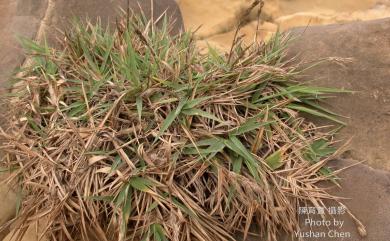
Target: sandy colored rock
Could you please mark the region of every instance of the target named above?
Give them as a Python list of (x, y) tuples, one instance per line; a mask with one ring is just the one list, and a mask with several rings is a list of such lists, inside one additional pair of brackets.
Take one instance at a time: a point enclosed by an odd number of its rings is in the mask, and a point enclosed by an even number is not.
[[(264, 22), (257, 27), (257, 21), (252, 21), (241, 28), (239, 32), (239, 36), (242, 37), (243, 41), (247, 44), (252, 44), (256, 36), (256, 30), (257, 32), (257, 36), (258, 40), (268, 39), (276, 32), (278, 27), (276, 24), (269, 22)], [(223, 51), (230, 50), (234, 37), (236, 31), (228, 31), (230, 32), (215, 35), (211, 36), (206, 39), (197, 41), (197, 44), (201, 51), (207, 51), (209, 45), (219, 50)]]
[[(252, 21), (257, 19), (257, 11), (255, 10), (249, 15), (242, 16), (242, 13), (254, 2), (250, 0), (231, 0), (227, 5), (225, 0), (201, 0), (197, 1), (185, 0), (181, 0), (179, 3), (183, 16), (186, 29), (192, 30), (196, 30), (199, 37), (208, 39), (211, 37), (222, 34), (220, 41), (217, 42), (223, 45), (230, 44), (234, 35), (234, 31), (238, 23), (242, 18), (246, 18), (250, 26)], [(264, 7), (261, 19), (265, 21), (271, 21), (276, 15), (279, 9), (279, 0), (269, 0)], [(224, 40), (222, 35), (226, 33), (230, 34), (225, 36)], [(250, 28), (255, 32), (256, 28)]]
[[(349, 63), (346, 63), (342, 66), (330, 62), (319, 65), (306, 72), (306, 79), (315, 79), (313, 84), (327, 87), (340, 88), (356, 91), (352, 94), (343, 94), (335, 98), (327, 100), (327, 106), (335, 112), (347, 117), (343, 119), (348, 125), (337, 134), (337, 138), (345, 141), (352, 138), (351, 142), (343, 156), (362, 161), (375, 168), (390, 170), (390, 47), (390, 19), (378, 20), (337, 25), (322, 26), (306, 28), (299, 28), (292, 31), (296, 39), (289, 48), (290, 56), (299, 55), (299, 60), (309, 62), (323, 58), (336, 57), (353, 60)], [(313, 120), (322, 124), (326, 124), (324, 121)]]
[[(390, 17), (390, 0), (384, 0), (313, 0), (266, 0), (261, 17), (261, 25), (267, 22), (277, 25), (282, 32), (292, 27), (320, 25), (335, 23), (342, 23), (356, 21), (369, 20)], [(250, 6), (253, 0), (199, 0), (195, 1), (191, 0), (180, 0), (179, 4), (182, 11), (186, 29), (195, 29), (201, 27), (197, 32), (198, 36), (210, 42), (208, 43), (224, 50), (229, 50), (234, 34), (235, 28), (240, 20), (244, 18), (249, 24), (248, 28), (251, 30), (249, 35), (253, 35), (256, 29), (250, 27), (252, 21), (257, 20), (257, 10), (248, 15), (241, 16), (242, 11)], [(269, 36), (263, 32), (264, 38), (268, 40)], [(242, 32), (247, 35), (247, 29)], [(251, 38), (247, 38), (248, 41), (250, 44)], [(277, 28), (273, 28), (273, 32), (277, 30)]]
[[(1, 184), (0, 185), (0, 226), (5, 223), (11, 219), (12, 219), (16, 212), (16, 195), (7, 185)], [(5, 232), (0, 232), (0, 240), (2, 240), (6, 234), (7, 230), (3, 231)], [(0, 182), (4, 180), (6, 176), (4, 173), (0, 173)]]
[[(42, 237), (42, 239), (38, 239), (40, 238), (40, 235), (45, 227), (46, 224), (42, 221), (42, 222), (31, 224), (33, 225), (30, 225), (26, 232), (24, 237), (23, 237), (22, 241), (46, 241), (49, 239), (46, 237)], [(13, 232), (11, 232), (2, 240), (5, 241), (15, 241), (17, 237)], [(38, 229), (38, 233), (37, 231)]]

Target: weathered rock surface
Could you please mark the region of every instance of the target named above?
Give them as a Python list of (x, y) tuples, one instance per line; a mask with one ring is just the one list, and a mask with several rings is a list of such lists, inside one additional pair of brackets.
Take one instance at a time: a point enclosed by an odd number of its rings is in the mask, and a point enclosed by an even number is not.
[[(367, 236), (363, 237), (358, 233), (356, 222), (346, 213), (342, 215), (337, 214), (332, 217), (327, 217), (324, 221), (330, 221), (330, 225), (327, 227), (327, 223), (321, 223), (322, 220), (320, 215), (300, 215), (301, 226), (302, 230), (300, 234), (307, 234), (312, 231), (311, 237), (302, 238), (303, 241), (379, 241), (388, 241), (390, 236), (390, 229), (387, 228), (390, 223), (390, 172), (374, 169), (366, 165), (360, 164), (356, 161), (345, 159), (331, 161), (330, 166), (338, 168), (350, 167), (339, 174), (341, 189), (334, 185), (326, 184), (324, 187), (330, 188), (330, 193), (336, 196), (341, 197), (346, 199), (342, 201), (350, 210), (364, 225), (367, 232)], [(334, 202), (326, 202), (327, 208), (334, 208), (338, 209), (340, 205)], [(282, 234), (279, 241), (286, 241), (297, 240)], [(256, 241), (265, 240), (258, 237), (251, 237), (246, 241)], [(339, 223), (344, 222), (341, 228), (334, 224), (335, 219)], [(308, 218), (313, 220), (309, 223), (304, 221)], [(314, 235), (320, 235), (316, 238)]]
[(123, 11), (127, 11), (128, 7), (135, 12), (140, 12), (140, 8), (148, 18), (152, 17), (156, 19), (167, 10), (167, 16), (172, 18), (175, 22), (173, 29), (174, 34), (179, 32), (183, 27), (182, 19), (179, 8), (174, 0), (155, 0), (151, 1), (135, 0), (130, 0), (128, 5), (128, 0), (115, 0), (111, 1), (103, 0), (86, 1), (72, 0), (57, 0), (51, 6), (52, 10), (45, 24), (46, 28), (45, 32), (48, 34), (48, 38), (53, 42), (58, 35), (58, 30), (67, 30), (71, 25), (69, 24), (75, 17), (82, 20), (87, 18), (93, 22), (98, 19), (100, 19), (103, 27), (104, 26), (115, 24), (118, 17)]
[[(3, 88), (16, 67), (20, 66), (24, 58), (23, 51), (19, 45), (16, 37), (33, 38), (38, 30), (40, 23), (44, 16), (47, 5), (47, 0), (30, 0), (16, 1), (0, 0), (0, 94), (4, 92)], [(6, 185), (0, 184), (0, 225), (12, 218), (15, 213), (16, 203), (16, 196)], [(6, 174), (0, 173), (0, 182), (4, 179), (5, 175)], [(4, 232), (0, 234), (0, 241), (5, 236)], [(0, 106), (0, 114), (4, 111)], [(0, 115), (0, 124), (2, 123)]]
[[(390, 172), (375, 169), (352, 160), (343, 159), (334, 161), (330, 165), (339, 168), (352, 166), (344, 171), (339, 175), (341, 188), (337, 188), (333, 187), (330, 192), (334, 195), (339, 197), (348, 198), (343, 201), (355, 216), (362, 222), (365, 227), (367, 232), (367, 236), (363, 237), (358, 233), (355, 221), (347, 214), (341, 215), (335, 215), (326, 219), (331, 223), (329, 230), (323, 225), (312, 227), (312, 231), (316, 232), (325, 233), (325, 237), (321, 238), (306, 238), (305, 241), (313, 241), (317, 240), (326, 241), (330, 240), (341, 241), (361, 241), (385, 241), (389, 240), (390, 234), (390, 229), (387, 228), (390, 222)], [(308, 216), (302, 217), (302, 222), (303, 232), (310, 230), (310, 224), (305, 224), (305, 220)], [(328, 202), (326, 207), (340, 207), (337, 203)], [(343, 226), (339, 228), (333, 224), (335, 219), (338, 223), (343, 222)], [(310, 217), (314, 220), (321, 221), (322, 219), (318, 215)], [(341, 237), (342, 234), (346, 237)]]
[(33, 38), (38, 31), (41, 21), (44, 17), (47, 6), (47, 0), (22, 0), (16, 1), (0, 0), (0, 86), (4, 85), (15, 68), (20, 65), (24, 58), (22, 49), (21, 49), (17, 40), (17, 37)]
[[(0, 184), (0, 225), (6, 222), (12, 218), (15, 215), (16, 211), (16, 196), (14, 192), (12, 192), (8, 186)], [(2, 240), (6, 234), (6, 231), (2, 232), (0, 232), (0, 240)], [(0, 183), (5, 177), (5, 175), (4, 175), (0, 173)]]
[(346, 140), (353, 138), (344, 157), (359, 160), (366, 160), (368, 165), (376, 168), (390, 170), (390, 47), (390, 18), (372, 21), (304, 28), (298, 28), (291, 31), (296, 39), (289, 48), (291, 56), (299, 54), (299, 60), (310, 62), (323, 58), (331, 57), (352, 58), (352, 63), (346, 63), (344, 67), (333, 63), (325, 63), (313, 68), (306, 73), (307, 79), (316, 79), (312, 84), (336, 88), (343, 88), (357, 92), (353, 94), (343, 94), (326, 102), (332, 110), (346, 117), (347, 126), (338, 134), (338, 138)]

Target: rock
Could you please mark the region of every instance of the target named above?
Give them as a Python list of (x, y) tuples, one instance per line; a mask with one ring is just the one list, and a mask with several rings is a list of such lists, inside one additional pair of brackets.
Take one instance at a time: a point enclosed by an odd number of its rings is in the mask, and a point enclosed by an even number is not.
[(99, 18), (103, 26), (115, 24), (117, 18), (123, 11), (127, 11), (128, 6), (135, 12), (140, 12), (140, 8), (149, 19), (152, 15), (155, 20), (166, 11), (168, 16), (172, 18), (175, 21), (173, 29), (173, 34), (180, 32), (183, 28), (183, 24), (181, 14), (179, 8), (174, 0), (153, 0), (151, 5), (151, 1), (131, 0), (129, 2), (129, 6), (127, 0), (114, 0), (110, 1), (104, 0), (85, 1), (73, 0), (58, 0), (52, 3), (50, 16), (45, 24), (45, 32), (49, 34), (48, 38), (53, 41), (58, 35), (58, 28), (62, 31), (68, 29), (69, 24), (72, 20), (75, 17), (83, 20), (87, 18), (94, 22)]
[[(12, 219), (16, 212), (16, 196), (14, 192), (10, 190), (10, 188), (6, 185), (1, 183), (4, 180), (5, 176), (4, 174), (0, 173), (0, 222), (0, 226), (2, 225), (11, 219)], [(7, 230), (3, 232), (0, 232), (0, 240), (2, 240), (3, 239), (5, 235)]]
[(0, 0), (0, 79), (0, 85), (2, 88), (16, 67), (17, 67), (21, 64), (24, 58), (23, 52), (18, 42), (17, 37), (33, 38), (38, 30), (40, 23), (44, 16), (47, 6), (47, 0), (20, 0), (14, 1), (4, 0)]
[[(336, 196), (348, 199), (342, 201), (365, 227), (368, 236), (363, 237), (359, 234), (357, 223), (347, 214), (339, 215), (337, 214), (332, 217), (327, 217), (326, 221), (330, 221), (329, 231), (325, 223), (318, 226), (313, 222), (306, 218), (311, 218), (319, 224), (322, 220), (319, 215), (301, 216), (301, 221), (302, 232), (308, 232), (310, 229), (310, 224), (312, 224), (312, 231), (322, 233), (326, 236), (322, 238), (306, 238), (305, 241), (326, 241), (330, 240), (339, 241), (347, 240), (360, 241), (385, 241), (389, 240), (390, 234), (390, 229), (387, 228), (390, 221), (390, 172), (374, 169), (366, 165), (360, 164), (356, 161), (345, 159), (334, 161), (330, 164), (339, 168), (350, 167), (338, 175), (341, 179), (339, 182), (342, 188), (335, 188), (335, 186), (331, 189), (330, 193)], [(330, 208), (334, 207), (338, 209), (340, 205), (333, 202), (327, 202), (327, 207)], [(334, 225), (336, 220), (338, 223), (343, 222), (343, 226), (338, 228)]]
[[(344, 121), (348, 124), (337, 134), (337, 138), (345, 141), (353, 137), (343, 157), (366, 161), (368, 165), (380, 169), (390, 170), (390, 58), (390, 18), (372, 21), (294, 29), (291, 33), (295, 39), (289, 48), (289, 57), (299, 55), (297, 60), (312, 63), (317, 60), (330, 57), (351, 58), (352, 62), (341, 65), (331, 62), (320, 64), (306, 72), (305, 79), (315, 80), (312, 85), (317, 85), (335, 88), (341, 88), (356, 91), (352, 94), (342, 94), (333, 99), (327, 100), (328, 107), (335, 112), (347, 117)], [(325, 124), (329, 123), (314, 119), (316, 123)]]
[[(257, 19), (258, 7), (257, 7), (247, 15), (246, 10), (251, 7), (251, 6), (254, 1), (250, 0), (230, 0), (227, 5), (225, 0), (199, 0), (195, 1), (191, 0), (181, 0), (179, 3), (181, 11), (182, 11), (186, 28), (192, 30), (197, 30), (196, 33), (198, 37), (208, 39), (209, 37), (235, 31), (238, 24), (243, 20), (246, 20), (243, 22), (251, 22)], [(280, 6), (279, 5), (279, 0), (267, 0), (262, 10), (261, 19), (265, 21), (270, 22), (278, 14)], [(217, 43), (224, 45), (231, 44), (230, 39), (226, 40), (221, 39)]]
[[(338, 175), (340, 178), (339, 183), (341, 188), (329, 183), (323, 183), (323, 188), (330, 188), (329, 192), (335, 196), (345, 198), (342, 202), (365, 227), (367, 235), (363, 238), (358, 231), (358, 226), (354, 219), (350, 217), (347, 213), (341, 214), (337, 214), (332, 217), (327, 216), (323, 223), (321, 216), (317, 214), (313, 215), (300, 215), (301, 230), (300, 235), (311, 234), (311, 238), (303, 238), (303, 241), (388, 241), (390, 236), (390, 229), (387, 228), (390, 221), (390, 172), (377, 170), (353, 160), (345, 159), (331, 161), (330, 165), (338, 169), (346, 167), (350, 167), (345, 170)], [(334, 208), (339, 209), (340, 205), (334, 202), (325, 202), (326, 207), (330, 209)], [(278, 240), (283, 241), (287, 241), (298, 240), (283, 234), (282, 234)], [(251, 235), (246, 241), (266, 241), (266, 238), (262, 239)], [(343, 221), (343, 227), (337, 228), (334, 219), (339, 223)], [(314, 205), (306, 206), (302, 204), (299, 206), (308, 208)]]
[[(23, 241), (46, 241), (49, 239), (46, 237), (42, 237), (42, 239), (39, 239), (41, 234), (46, 226), (48, 224), (44, 222), (47, 220), (44, 221), (40, 221), (39, 223), (35, 223), (29, 226), (22, 240)], [(17, 235), (13, 235), (15, 234), (12, 232), (8, 234), (2, 241), (16, 241), (16, 239)], [(37, 231), (38, 229), (38, 233)]]

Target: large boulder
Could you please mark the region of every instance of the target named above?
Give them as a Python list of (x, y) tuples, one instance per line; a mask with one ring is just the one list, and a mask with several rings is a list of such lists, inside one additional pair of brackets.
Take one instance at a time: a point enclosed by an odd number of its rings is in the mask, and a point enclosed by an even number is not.
[(20, 65), (24, 58), (22, 49), (20, 47), (17, 40), (17, 37), (34, 38), (44, 17), (48, 5), (46, 0), (20, 0), (16, 1), (0, 0), (0, 79), (0, 87), (3, 87), (8, 80), (9, 77), (16, 67)]
[[(353, 160), (347, 159), (333, 160), (329, 165), (337, 169), (347, 168), (338, 174), (340, 187), (330, 183), (323, 183), (322, 188), (327, 188), (330, 194), (339, 197), (341, 202), (348, 208), (354, 217), (353, 219), (344, 208), (340, 204), (333, 201), (325, 201), (326, 209), (332, 210), (336, 210), (336, 214), (332, 216), (327, 215), (323, 221), (322, 217), (317, 213), (308, 215), (306, 214), (299, 215), (300, 221), (301, 231), (291, 236), (282, 233), (278, 239), (281, 241), (298, 241), (298, 237), (302, 237), (302, 241), (388, 241), (390, 236), (390, 229), (387, 228), (390, 221), (390, 172), (381, 170), (377, 170)], [(246, 241), (266, 241), (268, 238), (260, 238), (256, 236), (250, 236)], [(300, 207), (309, 210), (315, 206), (310, 204), (301, 204)], [(325, 213), (329, 212), (324, 208)]]
[[(302, 216), (302, 224), (303, 232), (309, 231), (325, 233), (325, 238), (318, 237), (304, 238), (305, 241), (324, 240), (365, 240), (386, 241), (390, 236), (390, 230), (386, 228), (390, 221), (390, 74), (390, 18), (372, 21), (303, 28), (297, 28), (290, 31), (294, 40), (289, 47), (288, 59), (296, 55), (298, 62), (312, 64), (321, 59), (328, 59), (334, 61), (326, 61), (308, 70), (303, 78), (307, 80), (313, 80), (312, 84), (328, 87), (352, 90), (354, 94), (341, 94), (332, 99), (326, 101), (326, 107), (348, 118), (341, 118), (348, 124), (337, 135), (338, 139), (345, 141), (353, 137), (342, 157), (358, 160), (354, 161), (344, 159), (335, 161), (330, 164), (338, 168), (355, 165), (340, 174), (340, 179), (341, 188), (331, 188), (331, 194), (347, 198), (343, 202), (351, 211), (366, 227), (367, 236), (363, 237), (359, 234), (357, 222), (347, 214), (336, 216), (328, 219), (342, 221), (344, 226), (340, 229), (334, 227), (332, 223), (329, 230), (336, 230), (340, 236), (334, 237), (336, 233), (329, 234), (328, 228), (323, 225), (310, 228), (309, 223), (305, 224), (306, 216)], [(314, 122), (321, 124), (332, 124), (329, 122), (313, 118)], [(339, 207), (337, 203), (327, 202), (328, 207)], [(320, 216), (312, 216), (313, 220), (320, 221)], [(367, 166), (357, 162), (362, 160)], [(331, 183), (325, 186), (332, 187)]]
[(75, 0), (58, 0), (53, 3), (50, 15), (45, 23), (45, 31), (50, 41), (54, 42), (56, 37), (58, 37), (58, 30), (63, 31), (69, 29), (70, 23), (75, 17), (82, 20), (84, 19), (88, 19), (94, 22), (99, 18), (103, 26), (114, 25), (119, 15), (125, 13), (129, 8), (136, 13), (142, 11), (146, 17), (156, 19), (165, 12), (167, 12), (167, 16), (174, 21), (172, 33), (175, 34), (180, 32), (183, 28), (182, 18), (179, 7), (174, 0), (129, 0), (114, 0), (110, 1), (104, 0), (85, 1)]
[[(350, 144), (343, 156), (348, 159), (333, 160), (329, 165), (339, 168), (352, 166), (339, 174), (341, 189), (330, 183), (324, 183), (324, 187), (329, 188), (330, 193), (336, 196), (347, 198), (342, 201), (365, 227), (367, 235), (363, 237), (364, 231), (361, 227), (359, 234), (359, 223), (353, 218), (346, 214), (327, 217), (326, 221), (331, 221), (329, 229), (319, 215), (301, 216), (302, 235), (306, 234), (311, 237), (302, 238), (306, 241), (328, 240), (341, 241), (351, 240), (356, 241), (388, 241), (390, 236), (390, 231), (387, 227), (390, 222), (390, 70), (390, 19), (382, 19), (373, 21), (303, 28), (297, 28), (290, 31), (294, 40), (289, 47), (288, 58), (296, 56), (296, 61), (311, 64), (321, 59), (333, 59), (333, 61), (327, 61), (308, 70), (303, 78), (307, 80), (313, 80), (312, 84), (334, 88), (341, 88), (356, 91), (352, 94), (340, 94), (335, 98), (326, 101), (326, 107), (348, 118), (342, 118), (348, 125), (337, 134), (337, 138), (345, 141), (352, 137)], [(326, 202), (328, 208), (341, 206), (334, 202)], [(310, 117), (319, 124), (330, 124), (332, 123)], [(343, 222), (343, 228), (334, 227), (334, 218), (338, 223)], [(319, 225), (310, 227), (309, 218)], [(279, 240), (292, 240), (291, 237), (282, 236)], [(250, 241), (261, 240), (257, 237), (250, 237)], [(358, 162), (363, 161), (366, 166)]]
[(336, 64), (337, 61), (330, 61), (316, 66), (306, 72), (306, 79), (315, 80), (312, 84), (335, 88), (343, 88), (356, 92), (352, 94), (342, 94), (336, 98), (327, 100), (328, 107), (334, 111), (346, 117), (347, 126), (338, 133), (337, 137), (345, 141), (352, 138), (344, 157), (368, 162), (367, 164), (376, 168), (390, 170), (390, 46), (390, 18), (372, 21), (294, 29), (291, 33), (295, 39), (289, 48), (289, 57), (297, 55), (299, 61), (311, 63), (320, 59), (332, 57), (344, 58), (344, 64)]
[[(320, 237), (305, 238), (304, 241), (329, 241), (327, 240), (342, 241), (350, 240), (357, 241), (388, 241), (390, 236), (390, 231), (387, 227), (390, 222), (390, 172), (381, 170), (378, 170), (350, 159), (342, 159), (331, 162), (330, 165), (338, 169), (349, 167), (344, 171), (339, 174), (340, 179), (339, 182), (341, 188), (332, 185), (330, 193), (338, 197), (346, 198), (341, 200), (356, 218), (358, 222), (346, 212), (341, 211), (341, 215), (338, 210), (341, 206), (337, 203), (328, 201), (325, 205), (329, 208), (336, 208), (336, 215), (326, 217), (327, 223), (322, 223), (322, 218), (317, 214), (307, 216), (301, 214), (301, 221), (302, 233), (307, 234), (310, 230), (314, 233), (318, 232)], [(359, 223), (359, 221), (364, 226), (363, 230)], [(328, 183), (327, 187), (331, 186)]]

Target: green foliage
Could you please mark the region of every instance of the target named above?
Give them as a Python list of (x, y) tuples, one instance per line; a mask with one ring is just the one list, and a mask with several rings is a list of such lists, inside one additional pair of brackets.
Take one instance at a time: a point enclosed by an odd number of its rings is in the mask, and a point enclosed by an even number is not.
[(259, 222), (263, 232), (275, 238), (278, 226), (291, 233), (299, 228), (295, 214), (296, 202), (302, 200), (319, 203), (319, 197), (331, 197), (315, 186), (318, 181), (329, 179), (330, 170), (323, 167), (323, 160), (336, 152), (330, 143), (331, 136), (317, 130), (315, 125), (299, 115), (305, 113), (343, 124), (337, 115), (321, 106), (320, 102), (334, 94), (346, 91), (306, 85), (299, 80), (299, 66), (286, 66), (285, 51), (289, 37), (278, 32), (268, 43), (256, 42), (248, 47), (236, 43), (229, 54), (222, 54), (210, 46), (207, 54), (198, 53), (193, 35), (187, 32), (172, 37), (169, 33), (170, 26), (166, 18), (161, 18), (160, 27), (138, 15), (120, 20), (114, 32), (97, 25), (77, 25), (66, 35), (62, 49), (55, 49), (26, 40), (22, 41), (33, 61), (32, 66), (21, 73), (19, 92), (12, 96), (16, 118), (10, 118), (7, 135), (1, 134), (6, 143), (1, 149), (7, 153), (7, 167), (23, 167), (22, 184), (27, 192), (18, 220), (24, 223), (32, 212), (35, 218), (50, 214), (52, 234), (59, 237), (87, 233), (85, 224), (92, 225), (100, 240), (232, 240), (233, 232), (246, 229), (255, 214), (263, 215)]

